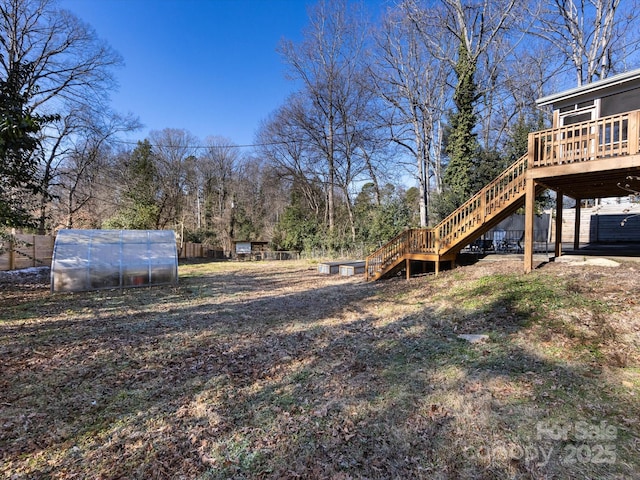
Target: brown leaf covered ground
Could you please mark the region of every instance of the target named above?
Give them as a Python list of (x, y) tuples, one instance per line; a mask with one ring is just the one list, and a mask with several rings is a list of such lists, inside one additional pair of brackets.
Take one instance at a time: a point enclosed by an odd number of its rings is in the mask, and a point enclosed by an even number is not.
[[(50, 295), (46, 271), (28, 275), (0, 275), (0, 473), (6, 478), (145, 478), (315, 478), (319, 479), (392, 478), (577, 478), (609, 479), (640, 478), (640, 263), (626, 263), (614, 268), (547, 263), (525, 277), (520, 261), (482, 262), (433, 276), (365, 283), (362, 279), (319, 275), (314, 264), (303, 262), (206, 263), (180, 266), (180, 286)], [(474, 344), (458, 339), (459, 333), (486, 333), (488, 340)]]

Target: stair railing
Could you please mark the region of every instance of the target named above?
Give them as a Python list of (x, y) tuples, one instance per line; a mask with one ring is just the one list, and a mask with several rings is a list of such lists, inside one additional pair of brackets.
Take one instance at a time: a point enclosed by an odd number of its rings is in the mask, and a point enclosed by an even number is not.
[(377, 272), (382, 271), (397, 260), (405, 255), (408, 247), (409, 230), (405, 230), (375, 251), (366, 258), (365, 274), (367, 279), (373, 278)]
[(440, 239), (440, 247), (437, 253), (442, 255), (469, 237), (488, 220), (499, 213), (516, 199), (522, 197), (525, 191), (528, 155), (524, 155), (505, 170), (497, 177), (471, 198), (448, 216), (435, 227)]
[(524, 195), (528, 155), (524, 155), (509, 167), (479, 192), (449, 215), (435, 227), (430, 229), (413, 229), (405, 230), (367, 257), (365, 273), (367, 279), (371, 279), (396, 264), (398, 260), (411, 253), (443, 255), (470, 237), (490, 219), (501, 212), (505, 208)]

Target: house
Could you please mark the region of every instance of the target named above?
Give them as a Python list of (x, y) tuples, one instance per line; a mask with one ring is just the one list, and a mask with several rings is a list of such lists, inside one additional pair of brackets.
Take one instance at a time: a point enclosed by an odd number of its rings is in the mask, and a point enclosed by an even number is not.
[[(556, 223), (555, 256), (562, 256), (563, 195), (576, 200), (576, 209), (574, 215), (574, 248), (578, 250), (582, 200), (624, 196), (629, 193), (620, 186), (629, 183), (629, 177), (640, 176), (640, 69), (628, 72), (539, 99), (536, 103), (540, 106), (551, 106), (553, 110), (553, 125), (551, 129), (529, 134), (529, 164), (528, 181), (555, 191), (558, 197), (555, 219)], [(525, 271), (531, 271), (531, 258), (525, 254)]]

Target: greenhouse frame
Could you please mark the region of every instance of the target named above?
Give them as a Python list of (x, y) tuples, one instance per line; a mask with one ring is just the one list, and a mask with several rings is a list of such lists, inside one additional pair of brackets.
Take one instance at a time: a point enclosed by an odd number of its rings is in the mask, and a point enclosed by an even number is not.
[(176, 284), (178, 280), (178, 259), (175, 233), (170, 230), (88, 230), (67, 229), (58, 231), (54, 245), (51, 272), (51, 292), (68, 292), (115, 288), (125, 288), (158, 285)]

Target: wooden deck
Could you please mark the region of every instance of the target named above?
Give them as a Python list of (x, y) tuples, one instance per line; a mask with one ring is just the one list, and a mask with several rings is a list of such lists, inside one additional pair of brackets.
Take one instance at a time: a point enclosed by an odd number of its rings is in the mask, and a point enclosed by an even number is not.
[(529, 177), (553, 190), (558, 191), (575, 199), (621, 196), (627, 194), (617, 184), (624, 184), (628, 175), (638, 175), (639, 169), (640, 111), (634, 111), (593, 121), (531, 133), (529, 137)]
[[(621, 196), (627, 194), (619, 185), (624, 184), (629, 176), (640, 176), (640, 111), (632, 111), (591, 121), (530, 133), (528, 152), (475, 195), (433, 228), (406, 230), (366, 258), (365, 278), (374, 280), (395, 274), (403, 268), (410, 277), (410, 260), (434, 262), (436, 274), (442, 261), (454, 262), (461, 249), (481, 236), (502, 220), (524, 206), (526, 213), (524, 271), (532, 270), (533, 248), (533, 220), (536, 195), (547, 189), (555, 190), (560, 198), (565, 194), (577, 200)], [(562, 201), (556, 212), (556, 222), (562, 222)], [(556, 238), (556, 255), (560, 255), (561, 238)]]

